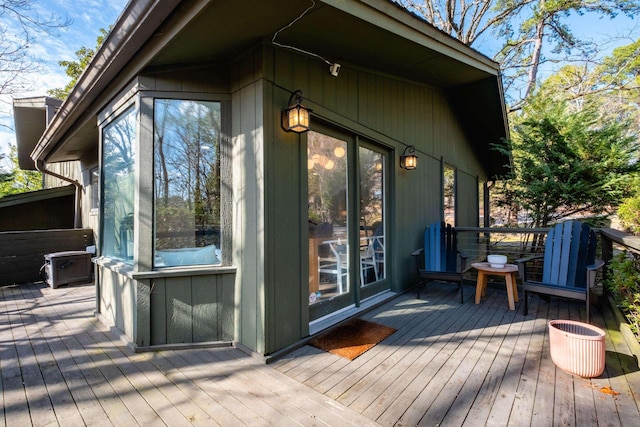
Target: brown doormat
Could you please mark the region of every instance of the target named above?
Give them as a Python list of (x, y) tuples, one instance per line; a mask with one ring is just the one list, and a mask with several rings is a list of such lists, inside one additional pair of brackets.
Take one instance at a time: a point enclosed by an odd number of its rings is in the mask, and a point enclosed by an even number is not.
[(346, 358), (352, 360), (359, 356), (396, 331), (396, 329), (386, 326), (356, 318), (349, 321), (311, 340), (308, 344), (323, 350)]

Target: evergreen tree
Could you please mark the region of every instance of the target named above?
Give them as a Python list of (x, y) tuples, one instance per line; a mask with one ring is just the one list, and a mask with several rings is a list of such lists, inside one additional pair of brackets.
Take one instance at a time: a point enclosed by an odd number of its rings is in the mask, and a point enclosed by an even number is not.
[(23, 170), (19, 168), (18, 162), (17, 149), (15, 146), (11, 146), (9, 157), (12, 167), (11, 171), (0, 172), (0, 198), (5, 196), (38, 190), (42, 188), (42, 174), (37, 171)]
[(613, 120), (598, 113), (597, 104), (588, 104), (578, 111), (571, 111), (567, 101), (543, 96), (533, 98), (520, 115), (514, 118), (511, 140), (496, 148), (513, 156), (513, 173), (502, 177), (496, 188), (496, 204), (512, 212), (525, 213), (532, 221), (530, 225), (534, 227), (545, 227), (552, 223), (574, 215), (592, 216), (612, 214), (623, 200), (633, 194), (633, 178), (638, 175), (640, 165), (635, 161), (639, 147), (637, 137), (629, 120)]
[(93, 49), (85, 47), (84, 46), (75, 52), (77, 60), (75, 61), (59, 61), (59, 65), (65, 69), (65, 73), (69, 76), (70, 80), (64, 88), (56, 88), (47, 91), (49, 95), (58, 99), (66, 99), (71, 91), (78, 81), (80, 77), (89, 64), (92, 59), (95, 55), (108, 33), (108, 31), (103, 28), (101, 28), (96, 39), (96, 47)]

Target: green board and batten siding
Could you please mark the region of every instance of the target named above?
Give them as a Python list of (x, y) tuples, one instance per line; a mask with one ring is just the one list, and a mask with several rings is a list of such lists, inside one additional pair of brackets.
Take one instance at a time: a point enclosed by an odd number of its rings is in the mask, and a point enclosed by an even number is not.
[[(391, 76), (343, 65), (338, 78), (330, 75), (326, 64), (316, 59), (264, 46), (264, 99), (266, 124), (263, 129), (265, 137), (265, 227), (265, 266), (266, 324), (264, 353), (269, 354), (308, 335), (307, 299), (307, 246), (302, 244), (302, 232), (306, 219), (305, 168), (304, 135), (285, 133), (279, 126), (281, 110), (285, 107), (292, 91), (302, 89), (305, 99), (302, 103), (313, 109), (312, 122), (319, 119), (391, 149), (391, 205), (388, 212), (394, 220), (390, 227), (391, 285), (394, 292), (414, 286), (414, 262), (409, 254), (419, 246), (425, 225), (441, 219), (441, 161), (456, 166), (458, 173), (458, 212), (460, 225), (477, 225), (477, 178), (486, 179), (485, 173), (466, 137), (461, 125), (442, 90)], [(398, 167), (398, 160), (406, 145), (415, 145), (420, 164), (415, 171), (404, 171)], [(250, 301), (243, 301), (242, 306), (248, 305)]]
[[(127, 335), (137, 347), (197, 342), (230, 341), (234, 339), (235, 273), (233, 268), (213, 273), (199, 271), (191, 273), (137, 273), (126, 267), (111, 266), (107, 262), (98, 264), (101, 281), (99, 311), (106, 322), (113, 325)], [(145, 113), (139, 140), (139, 152), (149, 155), (153, 153), (152, 115), (150, 107), (153, 97), (182, 97), (194, 99), (214, 99), (229, 104), (229, 68), (203, 67), (197, 69), (138, 76), (134, 90), (142, 94), (141, 108)], [(232, 198), (230, 194), (231, 182), (224, 182), (220, 192), (226, 194), (222, 207), (221, 239), (230, 247)], [(152, 218), (147, 215), (139, 215), (137, 242), (145, 241), (152, 242)], [(223, 138), (221, 149), (221, 165), (226, 177), (231, 175), (231, 149), (228, 138)], [(145, 271), (151, 267), (152, 244), (140, 246), (138, 254), (138, 267)], [(153, 207), (149, 198), (143, 198), (137, 195), (137, 211), (147, 212), (152, 211)], [(139, 179), (147, 194), (153, 189), (152, 174), (141, 173)], [(231, 249), (222, 253), (226, 265), (231, 264)], [(229, 114), (223, 107), (223, 114)]]
[[(330, 75), (326, 64), (318, 60), (267, 45), (259, 45), (228, 64), (230, 74), (197, 72), (164, 73), (154, 84), (149, 76), (144, 77), (146, 89), (158, 92), (194, 86), (183, 79), (189, 75), (211, 79), (196, 86), (210, 94), (220, 91), (231, 98), (231, 204), (231, 263), (238, 273), (184, 277), (150, 278), (140, 282), (142, 293), (137, 311), (138, 331), (125, 331), (140, 346), (231, 339), (260, 354), (269, 354), (295, 343), (308, 335), (308, 247), (303, 242), (306, 231), (306, 164), (305, 136), (283, 131), (280, 126), (281, 112), (295, 89), (304, 91), (305, 105), (315, 110), (311, 119), (321, 121), (390, 149), (390, 205), (387, 212), (392, 221), (389, 232), (389, 272), (393, 292), (414, 286), (414, 264), (409, 254), (419, 246), (424, 225), (441, 219), (441, 161), (455, 166), (458, 171), (458, 195), (459, 225), (477, 225), (477, 179), (486, 177), (444, 92), (440, 89), (344, 64), (337, 78)], [(398, 168), (398, 159), (407, 145), (416, 145), (419, 164), (415, 171), (406, 171)]]
[(227, 341), (233, 340), (233, 324), (234, 274), (221, 275), (193, 276), (188, 277), (152, 279), (151, 291), (151, 342), (155, 345), (198, 342)]

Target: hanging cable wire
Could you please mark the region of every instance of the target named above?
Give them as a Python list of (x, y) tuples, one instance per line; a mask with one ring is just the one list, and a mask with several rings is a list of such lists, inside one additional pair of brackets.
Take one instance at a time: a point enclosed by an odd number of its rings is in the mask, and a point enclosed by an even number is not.
[(319, 55), (290, 45), (286, 45), (276, 42), (276, 39), (280, 32), (294, 25), (298, 21), (305, 16), (308, 12), (314, 8), (316, 4), (315, 0), (311, 0), (311, 5), (296, 18), (292, 22), (278, 30), (274, 35), (272, 39), (272, 43), (276, 46), (283, 48), (289, 49), (309, 55), (318, 58), (323, 61), (330, 66), (330, 71), (332, 75), (337, 76), (338, 72), (340, 68), (340, 64), (330, 62), (330, 61)]

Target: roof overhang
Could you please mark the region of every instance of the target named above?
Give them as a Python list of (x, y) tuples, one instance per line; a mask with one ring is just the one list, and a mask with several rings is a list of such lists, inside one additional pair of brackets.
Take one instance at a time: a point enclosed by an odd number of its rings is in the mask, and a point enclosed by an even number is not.
[[(113, 96), (139, 74), (150, 67), (157, 69), (195, 66), (222, 62), (232, 59), (258, 43), (271, 41), (276, 32), (293, 22), (311, 3), (298, 0), (247, 0), (240, 2), (210, 2), (206, 0), (183, 2), (179, 0), (134, 0), (128, 4), (89, 66), (32, 152), (32, 158), (48, 162), (54, 162), (77, 159), (98, 141), (96, 113), (109, 102)], [(489, 143), (508, 135), (507, 122), (498, 64), (432, 26), (388, 0), (316, 0), (316, 6), (295, 23), (278, 34), (278, 42), (320, 55), (332, 61), (371, 69), (441, 88), (447, 92), (473, 143), (479, 153), (485, 153)], [(494, 174), (496, 164), (506, 164), (505, 158), (496, 160), (495, 155), (483, 157), (486, 170)]]
[(24, 170), (36, 170), (35, 165), (33, 160), (30, 155), (58, 108), (62, 105), (62, 101), (51, 97), (32, 97), (32, 98), (13, 99), (13, 108), (19, 167)]

